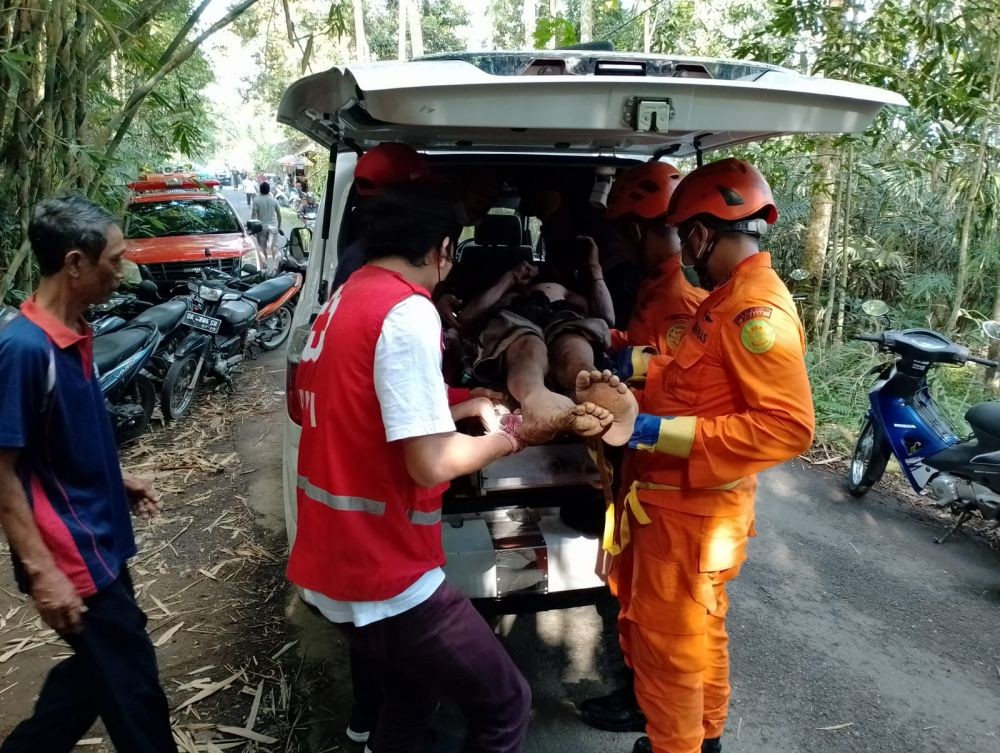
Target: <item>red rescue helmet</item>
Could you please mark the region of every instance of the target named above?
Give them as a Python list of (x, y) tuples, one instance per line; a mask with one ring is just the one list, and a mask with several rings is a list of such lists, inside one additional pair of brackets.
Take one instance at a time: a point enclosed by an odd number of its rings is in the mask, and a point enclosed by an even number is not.
[(408, 145), (394, 142), (385, 142), (366, 152), (359, 158), (354, 171), (355, 184), (358, 194), (362, 196), (376, 196), (384, 189), (390, 186), (436, 180), (427, 160)]
[(678, 227), (687, 221), (701, 215), (707, 215), (725, 223), (732, 223), (751, 218), (762, 218), (769, 226), (778, 219), (778, 212), (770, 187), (761, 173), (749, 162), (733, 158), (729, 158), (706, 164), (685, 176), (673, 194), (665, 219), (668, 224)]
[(674, 166), (664, 162), (652, 161), (630, 168), (614, 181), (607, 199), (607, 217), (612, 220), (631, 215), (647, 220), (659, 217), (666, 213), (673, 193), (681, 181), (681, 174)]

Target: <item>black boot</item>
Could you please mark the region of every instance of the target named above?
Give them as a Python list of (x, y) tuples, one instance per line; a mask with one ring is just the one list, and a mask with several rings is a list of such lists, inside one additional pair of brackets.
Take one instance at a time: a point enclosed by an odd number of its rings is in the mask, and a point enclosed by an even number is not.
[(581, 718), (588, 725), (601, 730), (616, 732), (641, 732), (645, 730), (646, 719), (637, 702), (630, 672), (626, 686), (617, 689), (608, 695), (583, 701), (580, 705)]
[[(703, 740), (701, 749), (702, 753), (721, 753), (722, 749), (721, 742), (721, 738), (713, 738)], [(652, 747), (648, 737), (643, 736), (637, 739), (633, 747), (633, 753), (652, 753)]]

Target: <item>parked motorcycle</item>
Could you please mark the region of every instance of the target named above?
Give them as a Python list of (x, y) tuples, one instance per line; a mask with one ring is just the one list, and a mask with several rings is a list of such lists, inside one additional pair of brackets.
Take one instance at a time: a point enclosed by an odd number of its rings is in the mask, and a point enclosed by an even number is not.
[[(977, 511), (987, 520), (1000, 521), (1000, 402), (987, 402), (972, 406), (965, 416), (972, 428), (973, 436), (963, 441), (956, 437), (935, 404), (926, 379), (930, 370), (943, 365), (963, 365), (970, 362), (996, 369), (997, 362), (971, 355), (968, 349), (953, 342), (939, 333), (924, 328), (859, 335), (853, 339), (874, 343), (891, 358), (867, 372), (878, 376), (869, 393), (870, 407), (865, 416), (852, 458), (847, 484), (849, 492), (856, 497), (864, 496), (881, 478), (891, 455), (895, 457), (914, 491), (927, 495), (959, 516), (952, 528), (935, 542), (943, 543)], [(883, 316), (888, 308), (881, 302), (866, 302), (863, 307), (867, 314)], [(989, 335), (1000, 339), (1000, 322), (986, 322), (983, 330)]]
[(137, 439), (148, 427), (156, 401), (156, 389), (145, 370), (161, 340), (161, 333), (156, 327), (147, 323), (131, 325), (113, 333), (95, 337), (93, 343), (93, 358), (98, 381), (105, 398), (118, 445)]
[(177, 419), (189, 410), (199, 385), (207, 375), (230, 387), (243, 359), (254, 356), (255, 349), (274, 350), (282, 345), (290, 333), (295, 301), (302, 286), (302, 275), (290, 273), (268, 279), (243, 291), (234, 290), (227, 285), (239, 282), (234, 278), (219, 273), (214, 277), (188, 282), (191, 293), (191, 308), (183, 314), (180, 327), (187, 332), (173, 353), (173, 360), (166, 373), (160, 393), (162, 411), (167, 419)]

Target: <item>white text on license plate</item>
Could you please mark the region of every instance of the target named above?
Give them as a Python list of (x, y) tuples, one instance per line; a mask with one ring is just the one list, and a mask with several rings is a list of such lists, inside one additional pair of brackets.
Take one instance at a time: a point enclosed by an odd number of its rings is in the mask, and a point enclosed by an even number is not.
[(215, 318), (189, 311), (184, 315), (184, 323), (195, 328), (214, 334), (219, 331), (221, 324), (221, 319)]

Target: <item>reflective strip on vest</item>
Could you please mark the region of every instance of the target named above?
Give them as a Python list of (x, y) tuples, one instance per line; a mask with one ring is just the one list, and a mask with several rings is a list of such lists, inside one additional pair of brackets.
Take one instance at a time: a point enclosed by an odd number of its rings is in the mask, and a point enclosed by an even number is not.
[(313, 485), (305, 476), (298, 476), (298, 486), (309, 498), (334, 510), (353, 512), (365, 512), (377, 516), (385, 515), (386, 503), (361, 497), (334, 495)]
[(424, 525), (428, 526), (435, 525), (441, 522), (442, 516), (442, 512), (440, 508), (432, 511), (423, 511), (409, 510), (409, 516), (410, 522), (415, 525)]

